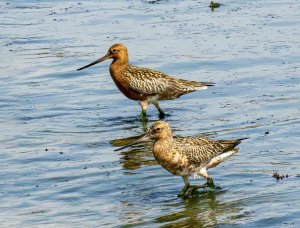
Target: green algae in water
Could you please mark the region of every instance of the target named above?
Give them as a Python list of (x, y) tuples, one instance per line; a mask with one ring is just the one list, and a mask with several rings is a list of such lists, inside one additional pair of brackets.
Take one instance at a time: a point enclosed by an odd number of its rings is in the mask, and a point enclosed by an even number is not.
[(213, 12), (215, 8), (218, 8), (222, 5), (219, 3), (211, 1), (209, 6)]

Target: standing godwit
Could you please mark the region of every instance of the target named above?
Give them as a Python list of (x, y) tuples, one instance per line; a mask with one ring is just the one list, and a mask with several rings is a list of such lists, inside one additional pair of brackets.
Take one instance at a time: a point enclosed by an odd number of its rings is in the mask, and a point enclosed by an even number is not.
[(115, 44), (109, 48), (108, 53), (101, 58), (77, 70), (81, 70), (108, 59), (113, 59), (113, 60), (110, 66), (110, 74), (117, 87), (127, 98), (139, 101), (142, 109), (140, 116), (141, 120), (143, 121), (147, 120), (146, 115), (146, 110), (149, 105), (154, 104), (158, 110), (160, 118), (163, 118), (165, 115), (158, 103), (158, 100), (171, 100), (194, 91), (205, 89), (209, 86), (213, 86), (214, 83), (190, 81), (169, 76), (161, 72), (147, 68), (134, 66), (129, 64), (127, 48), (122, 44)]
[[(233, 140), (210, 140), (205, 138), (191, 137), (173, 138), (171, 129), (168, 123), (163, 121), (156, 121), (151, 127), (148, 133), (139, 139), (130, 144), (116, 150), (120, 150), (135, 144), (146, 140), (150, 138), (154, 139), (155, 141), (153, 149), (153, 154), (158, 163), (164, 168), (174, 175), (181, 176), (185, 184), (184, 188), (181, 191), (177, 196), (184, 196), (190, 188), (190, 193), (192, 193), (194, 189), (201, 187), (209, 187), (213, 190), (215, 186), (212, 178), (208, 176), (207, 170), (216, 166), (240, 150), (236, 147), (244, 138)], [(189, 176), (196, 177), (202, 176), (207, 179), (206, 184), (201, 186), (190, 185), (188, 178)]]

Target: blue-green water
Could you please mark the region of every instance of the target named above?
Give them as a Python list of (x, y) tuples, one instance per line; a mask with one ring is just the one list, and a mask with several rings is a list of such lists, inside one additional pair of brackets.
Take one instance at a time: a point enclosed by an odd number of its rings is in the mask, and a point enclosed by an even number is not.
[[(223, 5), (211, 13), (208, 1), (101, 1), (0, 1), (0, 129), (0, 227), (113, 227), (117, 226), (166, 227), (239, 226), (268, 227), (298, 227), (300, 223), (300, 153), (299, 149), (300, 123), (300, 1), (222, 1)], [(143, 134), (147, 127), (139, 122), (140, 107), (136, 102), (126, 99), (117, 89), (110, 78), (108, 69), (109, 61), (77, 73), (76, 69), (102, 56), (111, 45), (119, 42), (124, 43), (129, 49), (130, 60), (132, 64), (154, 68), (185, 79), (216, 82), (216, 87), (184, 96), (178, 100), (160, 102), (168, 116), (165, 120), (173, 127), (175, 135), (206, 136), (217, 139), (250, 138), (241, 144), (240, 153), (208, 172), (223, 189), (186, 200), (175, 197), (184, 184), (180, 177), (174, 177), (157, 164), (151, 153), (151, 143), (133, 149), (115, 152), (114, 149), (131, 141), (133, 137)], [(158, 118), (156, 109), (152, 107), (148, 108), (149, 125)], [(271, 176), (274, 172), (289, 174), (288, 178), (278, 181)], [(203, 179), (195, 179), (192, 183), (203, 183)]]

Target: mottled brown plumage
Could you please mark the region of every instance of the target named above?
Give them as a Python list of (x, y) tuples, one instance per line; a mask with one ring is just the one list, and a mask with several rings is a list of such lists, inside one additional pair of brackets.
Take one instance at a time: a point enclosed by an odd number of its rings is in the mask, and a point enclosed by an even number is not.
[(205, 89), (209, 86), (213, 86), (213, 83), (190, 81), (173, 77), (158, 71), (147, 68), (134, 66), (129, 64), (127, 48), (121, 44), (114, 44), (108, 51), (106, 55), (90, 64), (78, 69), (79, 70), (86, 68), (108, 59), (113, 59), (113, 60), (110, 66), (110, 74), (117, 87), (127, 98), (139, 101), (142, 109), (141, 119), (146, 118), (146, 109), (150, 104), (154, 104), (163, 118), (164, 114), (159, 105), (157, 100), (169, 100), (177, 98), (185, 94), (198, 90)]
[(236, 146), (245, 138), (234, 140), (212, 140), (204, 138), (194, 137), (173, 138), (171, 129), (168, 123), (163, 121), (157, 121), (152, 125), (148, 134), (129, 145), (122, 147), (121, 149), (145, 140), (149, 138), (155, 139), (153, 150), (153, 155), (159, 164), (171, 173), (182, 177), (185, 183), (185, 193), (190, 185), (188, 180), (188, 176), (197, 177), (201, 176), (207, 179), (207, 186), (214, 187), (212, 179), (208, 176), (207, 171), (208, 169), (216, 166), (240, 150)]

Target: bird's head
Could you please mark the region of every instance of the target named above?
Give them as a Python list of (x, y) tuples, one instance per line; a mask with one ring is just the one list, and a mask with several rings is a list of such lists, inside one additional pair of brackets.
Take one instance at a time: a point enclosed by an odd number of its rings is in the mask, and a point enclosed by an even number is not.
[(119, 148), (114, 151), (118, 151), (126, 148), (141, 142), (143, 142), (149, 139), (156, 139), (154, 140), (164, 139), (172, 137), (172, 132), (170, 127), (168, 123), (163, 121), (158, 121), (154, 122), (150, 128), (150, 129), (147, 134), (146, 134), (133, 142), (129, 144)]
[(149, 132), (151, 138), (156, 139), (156, 140), (159, 139), (172, 137), (172, 132), (170, 126), (167, 122), (163, 121), (157, 121), (152, 124), (152, 125)]
[(106, 60), (109, 59), (120, 60), (125, 63), (127, 64), (128, 62), (128, 55), (127, 48), (122, 44), (115, 44), (111, 46), (108, 51), (107, 54), (93, 62), (85, 66), (78, 69), (76, 70), (82, 70), (89, 67)]

